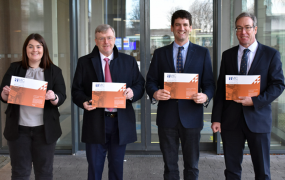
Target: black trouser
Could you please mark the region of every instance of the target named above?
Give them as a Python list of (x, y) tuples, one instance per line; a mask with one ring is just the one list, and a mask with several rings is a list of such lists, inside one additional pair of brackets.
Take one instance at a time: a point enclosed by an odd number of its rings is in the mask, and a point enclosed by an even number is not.
[(176, 124), (176, 127), (172, 128), (158, 127), (158, 131), (160, 144), (160, 148), (163, 154), (164, 164), (165, 162), (164, 169), (164, 180), (180, 180), (178, 164), (179, 140), (180, 137), (182, 148), (184, 165), (184, 169), (183, 173), (184, 177), (184, 180), (198, 180), (199, 171), (198, 168), (199, 154), (200, 132), (202, 128), (184, 128), (180, 121)]
[(44, 130), (44, 126), (31, 127), (19, 126), (19, 138), (14, 141), (8, 141), (9, 150), (10, 154), (12, 170), (12, 180), (29, 180), (30, 174), (31, 174), (32, 164), (34, 169), (35, 179), (38, 180), (53, 180), (53, 163), (54, 153), (56, 142), (49, 144), (46, 143), (45, 135)]
[(270, 169), (270, 138), (271, 133), (254, 133), (250, 131), (248, 127), (244, 118), (241, 118), (237, 128), (233, 130), (222, 129), (221, 138), (222, 136), (223, 144), (224, 154), (226, 169), (224, 172), (225, 174), (226, 180), (242, 180), (242, 166), (241, 166), (243, 159), (243, 154), (245, 145), (245, 141), (247, 140), (250, 151), (255, 174), (255, 180), (271, 180)]

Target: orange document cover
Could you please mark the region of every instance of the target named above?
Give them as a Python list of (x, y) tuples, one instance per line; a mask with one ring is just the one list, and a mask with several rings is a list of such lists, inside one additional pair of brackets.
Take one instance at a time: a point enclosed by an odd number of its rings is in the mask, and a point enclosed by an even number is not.
[(8, 103), (22, 105), (40, 108), (44, 108), (46, 91), (48, 82), (26, 78), (14, 76), (12, 76), (10, 86), (11, 90), (8, 97)]
[(92, 105), (93, 107), (106, 108), (126, 108), (126, 98), (123, 94), (126, 89), (126, 83), (117, 83), (97, 82), (93, 82), (92, 85)]
[(238, 100), (240, 96), (246, 96), (251, 97), (258, 96), (260, 93), (260, 75), (226, 75), (226, 86), (226, 100)]
[(182, 73), (164, 73), (164, 89), (169, 91), (170, 93), (171, 99), (192, 99), (193, 94), (198, 93), (198, 74)]

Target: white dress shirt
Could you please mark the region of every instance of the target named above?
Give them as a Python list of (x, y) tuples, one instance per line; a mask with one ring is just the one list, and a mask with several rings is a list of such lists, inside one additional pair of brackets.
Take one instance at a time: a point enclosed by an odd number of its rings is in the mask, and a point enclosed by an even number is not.
[[(251, 50), (248, 53), (247, 69), (247, 75), (249, 71), (252, 63), (254, 59), (258, 46), (258, 44), (256, 40), (254, 40), (256, 41), (247, 48), (248, 49)], [(241, 61), (243, 54), (244, 49), (246, 49), (246, 48), (241, 45), (239, 45), (238, 54), (238, 72), (240, 72), (240, 67)]]

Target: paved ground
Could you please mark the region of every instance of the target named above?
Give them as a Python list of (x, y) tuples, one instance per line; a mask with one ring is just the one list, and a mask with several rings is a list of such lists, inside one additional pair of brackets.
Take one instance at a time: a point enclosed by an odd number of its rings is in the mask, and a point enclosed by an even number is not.
[[(163, 163), (162, 156), (158, 155), (151, 155), (147, 156), (143, 155), (128, 155), (125, 157), (124, 174), (124, 180), (162, 180), (163, 168)], [(87, 180), (87, 163), (86, 159), (85, 154), (82, 152), (75, 156), (69, 155), (56, 155), (54, 162), (54, 180)], [(215, 154), (211, 152), (201, 152), (201, 155), (199, 165), (200, 173), (199, 180), (224, 180), (223, 171), (225, 167), (223, 156)], [(271, 155), (271, 168), (272, 180), (285, 180), (285, 155)], [(11, 174), (11, 168), (9, 158), (8, 156), (0, 156), (0, 180), (10, 180)], [(254, 176), (253, 169), (250, 156), (245, 154), (244, 159), (242, 166), (243, 167), (242, 180), (254, 180)], [(180, 156), (179, 163), (181, 178), (182, 180), (182, 167), (183, 165), (182, 156)], [(107, 167), (105, 162), (104, 174), (103, 175), (103, 180), (107, 180)], [(34, 177), (31, 177), (31, 180), (34, 180)]]

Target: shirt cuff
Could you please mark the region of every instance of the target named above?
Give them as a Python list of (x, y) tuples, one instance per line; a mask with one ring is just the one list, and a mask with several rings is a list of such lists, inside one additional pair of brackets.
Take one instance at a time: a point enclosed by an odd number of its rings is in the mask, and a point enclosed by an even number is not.
[(206, 102), (203, 103), (203, 106), (206, 107), (208, 106), (209, 102), (208, 96), (206, 94), (207, 98)]

